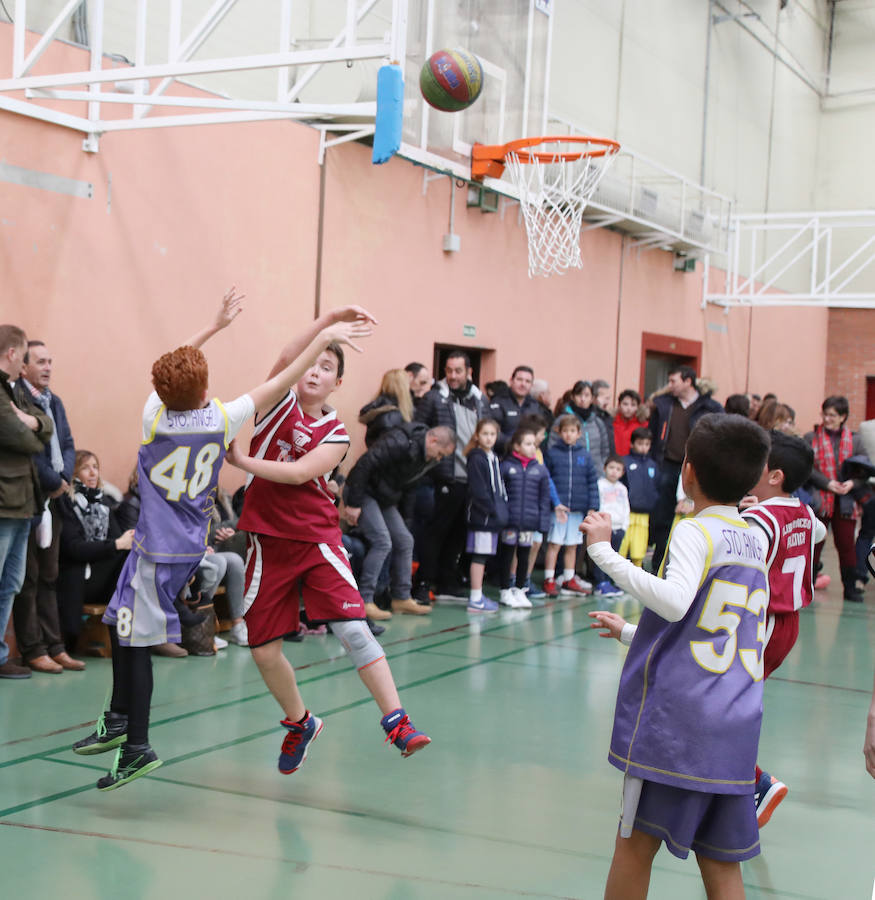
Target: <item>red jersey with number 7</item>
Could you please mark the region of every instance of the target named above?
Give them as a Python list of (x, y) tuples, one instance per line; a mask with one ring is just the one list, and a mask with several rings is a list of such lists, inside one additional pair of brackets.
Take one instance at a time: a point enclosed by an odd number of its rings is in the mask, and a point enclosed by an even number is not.
[(767, 564), (769, 596), (768, 612), (772, 614), (792, 613), (810, 604), (813, 598), (813, 580), (815, 535), (822, 527), (811, 508), (794, 497), (776, 497), (742, 510), (742, 518), (763, 528), (768, 540)]

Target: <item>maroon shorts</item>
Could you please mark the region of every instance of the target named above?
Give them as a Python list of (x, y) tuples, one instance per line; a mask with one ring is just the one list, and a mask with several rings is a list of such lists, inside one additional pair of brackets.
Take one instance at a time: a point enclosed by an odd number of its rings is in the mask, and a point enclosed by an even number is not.
[(310, 622), (325, 622), (366, 618), (364, 604), (342, 545), (297, 541), (250, 533), (247, 548), (244, 612), (248, 630), (250, 647), (257, 647), (297, 631), (299, 624), (299, 608), (302, 599)]
[(772, 672), (780, 666), (794, 646), (799, 634), (799, 614), (797, 610), (793, 612), (772, 614), (769, 618), (774, 620), (774, 625), (764, 652), (763, 660), (764, 668), (764, 678), (768, 677)]

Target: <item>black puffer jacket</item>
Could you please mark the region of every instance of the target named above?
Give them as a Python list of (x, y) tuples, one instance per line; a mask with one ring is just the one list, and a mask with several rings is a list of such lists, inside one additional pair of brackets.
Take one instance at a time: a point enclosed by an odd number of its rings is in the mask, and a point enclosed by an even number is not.
[(344, 500), (349, 507), (360, 508), (365, 495), (372, 497), (383, 507), (397, 505), (406, 489), (425, 474), (436, 463), (425, 459), (425, 441), (428, 428), (422, 423), (403, 423), (381, 435), (367, 451), (358, 460), (348, 475), (344, 491)]
[(390, 429), (402, 424), (404, 420), (397, 403), (397, 398), (390, 394), (382, 394), (361, 408), (359, 415), (359, 422), (366, 426), (365, 444), (369, 449), (381, 435)]
[(422, 399), (415, 412), (415, 418), (429, 427), (444, 426), (451, 428), (456, 433), (456, 453), (444, 459), (435, 467), (431, 477), (438, 484), (467, 480), (467, 463), (463, 451), (475, 430), (477, 421), (486, 416), (488, 407), (479, 389), (469, 381), (461, 390), (451, 390), (445, 380), (440, 380)]

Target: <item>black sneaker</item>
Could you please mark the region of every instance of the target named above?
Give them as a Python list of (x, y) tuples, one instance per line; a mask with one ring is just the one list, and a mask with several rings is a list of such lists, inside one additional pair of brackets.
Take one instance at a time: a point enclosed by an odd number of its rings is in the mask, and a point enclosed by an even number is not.
[(106, 775), (99, 779), (96, 786), (101, 791), (113, 790), (137, 778), (147, 774), (163, 764), (148, 743), (134, 746), (125, 744), (118, 748), (112, 769)]
[(430, 606), (433, 600), (428, 583), (422, 582), (413, 587), (411, 594), (412, 598), (420, 605)]
[(467, 600), (469, 595), (468, 590), (464, 585), (459, 582), (453, 582), (436, 588), (434, 593), (435, 599), (442, 600)]
[(96, 730), (89, 736), (75, 743), (72, 748), (75, 753), (82, 755), (90, 755), (102, 753), (119, 747), (125, 741), (127, 730), (127, 715), (108, 711), (104, 711), (96, 722)]

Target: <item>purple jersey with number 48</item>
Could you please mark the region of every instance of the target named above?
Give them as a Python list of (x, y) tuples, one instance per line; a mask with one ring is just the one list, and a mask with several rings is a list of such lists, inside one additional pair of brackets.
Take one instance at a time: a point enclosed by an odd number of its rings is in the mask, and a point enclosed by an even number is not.
[(762, 711), (762, 650), (765, 633), (767, 586), (763, 544), (759, 533), (740, 519), (705, 514), (679, 523), (669, 545), (668, 566), (673, 541), (686, 538), (685, 529), (701, 529), (709, 549), (702, 580), (689, 610), (679, 622), (668, 622), (647, 608), (642, 615), (624, 665), (617, 700), (609, 762), (629, 775), (685, 789), (720, 794), (752, 794)]
[(189, 563), (200, 560), (205, 551), (210, 513), (214, 505), (219, 472), (230, 440), (227, 415), (221, 402), (215, 399), (203, 408), (185, 411), (169, 411), (163, 405), (158, 408), (151, 423), (144, 420), (144, 429), (148, 434), (138, 453), (138, 484), (141, 506), (133, 543), (135, 552), (149, 561), (167, 563)]

